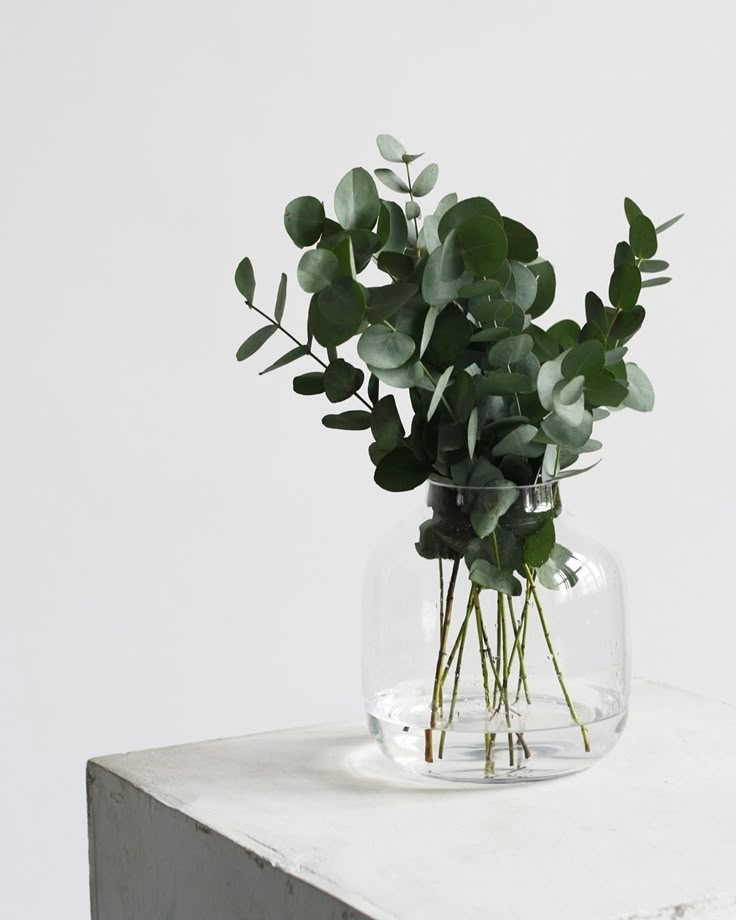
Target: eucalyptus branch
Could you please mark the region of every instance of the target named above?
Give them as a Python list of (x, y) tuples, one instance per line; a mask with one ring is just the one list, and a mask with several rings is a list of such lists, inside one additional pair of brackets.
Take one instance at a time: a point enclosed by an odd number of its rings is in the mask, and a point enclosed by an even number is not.
[[(329, 365), (312, 351), (310, 346), (300, 341), (279, 322), (246, 299), (246, 303), (249, 308), (253, 310), (277, 328), (296, 344), (297, 346), (305, 349), (305, 356), (311, 357), (321, 365), (325, 370)], [(359, 400), (371, 412), (374, 407), (357, 392), (352, 395)]]

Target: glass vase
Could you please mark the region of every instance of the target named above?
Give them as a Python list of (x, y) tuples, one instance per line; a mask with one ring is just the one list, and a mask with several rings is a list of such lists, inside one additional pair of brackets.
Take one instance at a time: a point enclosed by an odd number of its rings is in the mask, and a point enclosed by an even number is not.
[(562, 511), (558, 481), (517, 488), (508, 482), (479, 489), (432, 482), (426, 490), (426, 506), (391, 530), (380, 543), (369, 564), (364, 589), (363, 634), (363, 686), (369, 730), (389, 759), (409, 771), (457, 781), (500, 783), (540, 780), (577, 772), (594, 764), (614, 746), (626, 723), (630, 677), (629, 652), (622, 582), (618, 567), (606, 549)]

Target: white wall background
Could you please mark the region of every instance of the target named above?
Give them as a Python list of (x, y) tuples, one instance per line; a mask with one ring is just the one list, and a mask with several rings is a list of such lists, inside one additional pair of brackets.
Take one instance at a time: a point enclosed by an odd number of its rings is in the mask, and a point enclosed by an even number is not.
[[(321, 430), (322, 402), (292, 395), (289, 370), (258, 379), (259, 363), (236, 366), (233, 351), (255, 326), (231, 283), (234, 266), (246, 252), (255, 260), (260, 292), (270, 301), (282, 268), (293, 274), (298, 256), (281, 227), (283, 204), (299, 193), (330, 197), (338, 178), (352, 165), (379, 166), (373, 136), (386, 130), (441, 163), (441, 191), (488, 195), (536, 230), (560, 280), (557, 313), (580, 313), (589, 286), (605, 292), (614, 243), (626, 232), (621, 199), (628, 193), (659, 221), (683, 209), (688, 218), (661, 239), (677, 280), (649, 296), (650, 319), (634, 349), (659, 393), (654, 416), (622, 415), (605, 424), (605, 464), (569, 489), (569, 502), (617, 550), (629, 577), (637, 672), (736, 702), (732, 662), (736, 623), (729, 593), (734, 541), (733, 302), (734, 203), (733, 4), (722, 2), (390, 2), (253, 3), (248, 0), (6, 3), (0, 9), (2, 362), (0, 714), (2, 812), (0, 914), (14, 920), (87, 916), (84, 762), (88, 755), (360, 715), (357, 584), (364, 555), (407, 500), (382, 493), (372, 484), (365, 435)], [(305, 301), (294, 284), (287, 314), (302, 324)], [(265, 357), (285, 350), (273, 340)]]

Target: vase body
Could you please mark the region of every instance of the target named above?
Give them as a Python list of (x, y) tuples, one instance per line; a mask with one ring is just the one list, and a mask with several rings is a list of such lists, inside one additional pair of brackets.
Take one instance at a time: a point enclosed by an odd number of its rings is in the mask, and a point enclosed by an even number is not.
[[(472, 527), (473, 509), (499, 501), (486, 490), (460, 489), (431, 484), (415, 511), (382, 539), (368, 566), (364, 589), (363, 630), (363, 687), (369, 730), (386, 755), (406, 770), (451, 780), (487, 783), (534, 781), (572, 773), (593, 765), (614, 746), (626, 723), (630, 677), (629, 651), (622, 580), (614, 558), (561, 507), (557, 482), (515, 489), (500, 502), (506, 510), (492, 533), (480, 539)], [(555, 550), (544, 563), (546, 535), (554, 527)], [(472, 565), (479, 554), (490, 561)]]

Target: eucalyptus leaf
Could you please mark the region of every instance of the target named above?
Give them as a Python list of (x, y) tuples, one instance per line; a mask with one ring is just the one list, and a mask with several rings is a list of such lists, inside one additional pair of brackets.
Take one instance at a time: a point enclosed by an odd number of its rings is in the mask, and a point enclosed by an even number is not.
[(577, 574), (583, 566), (570, 551), (559, 544), (555, 544), (549, 558), (537, 571), (539, 581), (546, 589), (553, 590), (571, 589), (576, 585), (579, 579)]
[(422, 294), (425, 301), (431, 306), (444, 306), (457, 296), (459, 290), (469, 279), (464, 270), (462, 257), (456, 232), (452, 231), (447, 236), (441, 246), (429, 255), (422, 279)]
[[(507, 256), (507, 239), (503, 228), (496, 219), (486, 214), (479, 214), (463, 222), (456, 230), (462, 257), (467, 269), (475, 275), (486, 276), (493, 275), (501, 266)], [(447, 238), (453, 234), (451, 230)]]
[(246, 339), (239, 348), (236, 354), (237, 361), (243, 361), (257, 352), (277, 330), (278, 327), (274, 325), (269, 325), (260, 328)]
[(626, 372), (628, 383), (628, 394), (623, 402), (623, 406), (642, 412), (650, 412), (654, 407), (655, 399), (653, 387), (647, 376), (639, 366), (633, 363), (626, 363)]
[(405, 180), (398, 175), (393, 170), (386, 168), (381, 168), (374, 170), (375, 176), (387, 187), (395, 192), (408, 194), (410, 190)]
[(668, 283), (672, 280), (671, 277), (663, 276), (659, 276), (661, 277), (645, 279), (642, 283), (642, 288), (646, 288), (660, 286)]
[(552, 410), (554, 406), (553, 399), (555, 387), (565, 378), (562, 372), (562, 367), (563, 355), (553, 360), (542, 363), (537, 380), (537, 387), (539, 399), (542, 406), (548, 410)]
[(547, 335), (552, 337), (564, 349), (569, 349), (575, 346), (578, 342), (581, 330), (580, 326), (573, 320), (565, 319), (557, 322), (547, 329)]
[(285, 366), (309, 354), (309, 348), (305, 345), (299, 345), (289, 351), (282, 356), (258, 374), (262, 375)]
[(320, 371), (318, 372), (310, 372), (296, 376), (293, 380), (293, 391), (300, 395), (318, 395), (324, 393), (325, 389), (324, 384), (324, 373)]
[(649, 259), (645, 259), (639, 264), (640, 271), (644, 273), (653, 273), (667, 270), (670, 266), (668, 262), (663, 260)]
[(374, 181), (368, 172), (360, 166), (349, 171), (340, 181), (335, 192), (334, 205), (336, 215), (341, 225), (346, 229), (359, 228), (371, 230), (377, 221), (379, 209), (379, 197)]
[(424, 483), (430, 471), (429, 467), (417, 458), (410, 449), (404, 446), (400, 446), (390, 452), (378, 463), (374, 475), (375, 482), (386, 491), (397, 492), (409, 491)]
[(538, 256), (538, 241), (536, 235), (521, 223), (508, 217), (503, 216), (503, 226), (508, 242), (508, 255), (509, 259), (525, 263), (533, 262)]
[(534, 344), (532, 337), (526, 334), (521, 334), (505, 338), (493, 345), (488, 354), (487, 358), (490, 365), (495, 366), (509, 365), (520, 361), (531, 352)]
[(402, 254), (407, 244), (408, 232), (406, 221), (403, 210), (396, 202), (381, 201), (381, 211), (388, 214), (389, 230), (388, 236), (380, 251), (382, 253), (394, 252)]
[(605, 360), (605, 348), (597, 341), (587, 341), (573, 347), (565, 356), (561, 366), (562, 374), (567, 380), (571, 380), (579, 375), (583, 375), (586, 380), (598, 376), (604, 368)]
[(286, 207), (284, 215), (284, 226), (289, 236), (296, 245), (301, 248), (314, 245), (319, 239), (322, 234), (325, 221), (324, 207), (321, 201), (313, 196), (301, 196), (289, 202)]
[(390, 135), (386, 134), (379, 134), (376, 139), (377, 146), (382, 157), (389, 162), (401, 163), (406, 152), (404, 147), (400, 142)]
[(634, 253), (638, 259), (650, 259), (656, 254), (657, 248), (657, 234), (653, 223), (649, 218), (642, 214), (631, 221), (629, 242)]
[(605, 307), (600, 297), (592, 291), (588, 291), (585, 297), (585, 312), (587, 321), (598, 326), (604, 333), (608, 333), (608, 320), (606, 314)]
[(496, 207), (487, 199), (483, 197), (475, 197), (459, 201), (446, 211), (440, 222), (438, 229), (440, 240), (444, 241), (452, 229), (456, 229), (469, 219), (481, 215), (491, 216), (501, 224), (502, 218)]
[(513, 483), (505, 480), (497, 480), (493, 487), (481, 491), (476, 498), (471, 511), (471, 523), (476, 534), (482, 538), (489, 536), (497, 527), (500, 519), (511, 507), (518, 497), (519, 491)]
[(661, 234), (678, 222), (685, 214), (682, 213), (666, 221), (655, 228), (657, 234)]
[(535, 302), (537, 291), (537, 277), (528, 267), (517, 261), (509, 261), (508, 265), (510, 272), (509, 277), (502, 290), (503, 297), (508, 300), (518, 305), (522, 310), (527, 311)]
[(337, 256), (328, 249), (315, 249), (306, 251), (300, 259), (297, 270), (297, 278), (302, 289), (309, 293), (317, 293), (330, 285), (337, 277), (340, 272), (340, 263)]
[(387, 452), (399, 446), (406, 433), (398, 411), (394, 395), (388, 395), (381, 398), (374, 406), (371, 417), (371, 430), (376, 443)]
[(359, 284), (350, 278), (339, 278), (328, 287), (312, 298), (309, 314), (309, 325), (317, 341), (325, 347), (335, 347), (345, 342), (358, 332), (365, 316), (365, 303), (363, 290)]
[(424, 322), (421, 341), (419, 351), (419, 357), (422, 357), (428, 346), (433, 334), (437, 318), (442, 308), (437, 306), (431, 306), (427, 312)]
[(367, 317), (370, 323), (381, 323), (392, 318), (406, 304), (412, 299), (417, 292), (417, 287), (414, 283), (402, 282), (396, 282), (392, 284), (367, 289), (368, 300)]
[(624, 199), (624, 209), (627, 220), (630, 226), (636, 218), (642, 215), (642, 210), (633, 200), (628, 197)]
[(418, 203), (414, 201), (408, 201), (405, 205), (405, 212), (407, 220), (415, 220), (421, 217), (421, 209)]
[(471, 567), (469, 572), (471, 581), (479, 587), (491, 589), (501, 594), (516, 596), (522, 595), (522, 585), (512, 572), (501, 569), (484, 559), (477, 559)]
[(555, 530), (553, 517), (549, 516), (540, 528), (526, 537), (523, 544), (523, 553), (525, 563), (535, 569), (544, 564), (549, 559), (555, 544)]
[(443, 217), (446, 212), (458, 202), (458, 197), (456, 193), (449, 193), (440, 200), (435, 209), (434, 215), (438, 221)]
[(416, 359), (411, 359), (399, 367), (386, 369), (372, 366), (369, 365), (369, 370), (382, 382), (390, 386), (401, 389), (406, 389), (421, 386), (425, 377), (424, 371), (420, 362)]
[(537, 285), (535, 297), (527, 312), (533, 319), (542, 315), (550, 308), (554, 301), (556, 290), (556, 277), (552, 264), (542, 260), (531, 264), (527, 266), (537, 279)]
[(431, 163), (422, 170), (412, 184), (412, 192), (415, 197), (424, 197), (432, 191), (437, 181), (439, 170), (439, 166), (435, 163)]
[(544, 451), (544, 446), (534, 443), (538, 430), (535, 426), (528, 424), (522, 424), (515, 428), (502, 438), (492, 449), (492, 456), (501, 457), (507, 454), (516, 454), (520, 456), (533, 457), (542, 455)]
[(554, 414), (570, 427), (575, 428), (583, 422), (585, 410), (585, 401), (584, 392), (585, 378), (581, 375), (568, 381), (562, 380), (556, 386), (553, 393)]
[(381, 324), (370, 326), (362, 333), (358, 341), (357, 350), (361, 359), (372, 368), (382, 369), (395, 369), (406, 363), (415, 351), (415, 344), (411, 337)]
[(478, 411), (477, 407), (474, 407), (470, 414), (467, 425), (467, 442), (468, 454), (471, 460), (473, 459), (477, 445), (478, 429)]
[(253, 299), (255, 291), (255, 279), (252, 264), (250, 259), (246, 257), (239, 264), (236, 269), (235, 276), (235, 283), (237, 288), (246, 301), (251, 303)]
[(364, 372), (343, 359), (338, 359), (330, 363), (324, 373), (324, 390), (329, 401), (333, 403), (344, 401), (354, 395), (362, 386), (364, 379)]
[(453, 367), (448, 367), (439, 378), (434, 389), (427, 413), (427, 421), (431, 420), (439, 404), (443, 394), (450, 380), (453, 371)]
[(609, 286), (609, 297), (612, 305), (621, 310), (630, 310), (635, 306), (640, 292), (642, 283), (639, 269), (634, 265), (627, 263), (622, 263), (614, 269)]
[(592, 414), (585, 410), (582, 422), (576, 426), (570, 426), (554, 412), (544, 419), (541, 426), (544, 433), (553, 443), (571, 450), (576, 450), (586, 443), (591, 436), (593, 424)]
[(342, 413), (327, 415), (322, 418), (322, 424), (326, 427), (331, 429), (350, 430), (366, 430), (370, 427), (371, 413), (364, 410), (350, 410)]

